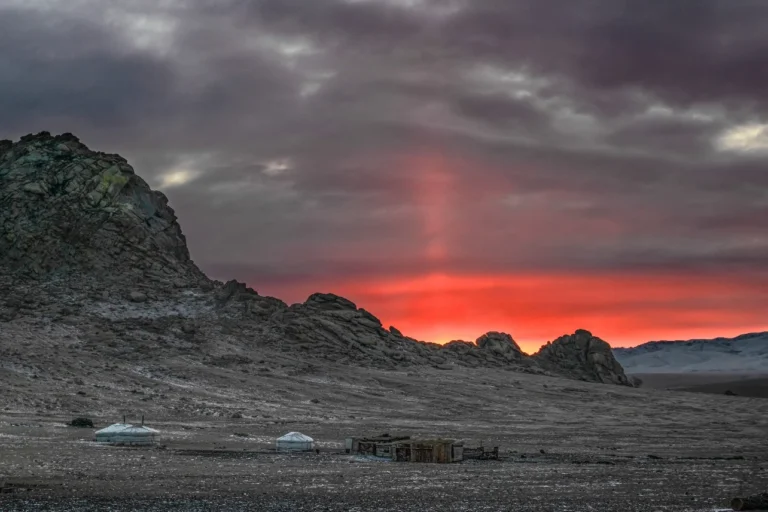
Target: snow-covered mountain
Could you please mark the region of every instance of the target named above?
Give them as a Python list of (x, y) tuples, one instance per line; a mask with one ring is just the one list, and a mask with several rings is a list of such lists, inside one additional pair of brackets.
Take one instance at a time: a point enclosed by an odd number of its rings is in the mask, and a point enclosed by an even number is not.
[(614, 355), (628, 374), (659, 373), (718, 372), (739, 373), (768, 373), (768, 332), (746, 334), (731, 338), (700, 339), (683, 341), (653, 341), (631, 348), (613, 348)]

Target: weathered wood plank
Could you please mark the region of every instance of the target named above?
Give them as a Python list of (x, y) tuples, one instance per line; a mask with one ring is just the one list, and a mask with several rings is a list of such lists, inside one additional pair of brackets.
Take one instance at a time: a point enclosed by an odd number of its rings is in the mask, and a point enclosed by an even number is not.
[(763, 493), (740, 498), (734, 498), (731, 502), (731, 508), (736, 511), (764, 510), (768, 510), (768, 493)]

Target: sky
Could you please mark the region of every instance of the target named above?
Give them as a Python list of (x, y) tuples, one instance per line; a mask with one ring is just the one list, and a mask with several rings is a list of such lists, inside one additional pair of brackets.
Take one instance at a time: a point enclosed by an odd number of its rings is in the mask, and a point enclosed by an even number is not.
[(245, 281), (260, 293), (299, 303), (315, 291), (343, 295), (410, 336), (427, 341), (474, 340), (488, 330), (508, 331), (529, 353), (545, 342), (583, 327), (617, 347), (651, 340), (727, 336), (768, 329), (768, 49), (768, 2), (761, 0), (273, 0), (0, 0), (0, 138), (17, 139), (30, 131), (72, 132), (93, 149), (121, 153), (152, 186), (165, 192), (178, 215), (195, 262), (213, 278)]

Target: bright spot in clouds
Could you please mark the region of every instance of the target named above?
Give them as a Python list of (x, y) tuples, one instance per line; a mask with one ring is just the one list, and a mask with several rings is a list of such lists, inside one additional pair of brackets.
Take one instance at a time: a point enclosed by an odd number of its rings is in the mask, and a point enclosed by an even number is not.
[(259, 35), (245, 39), (245, 45), (257, 49), (265, 49), (290, 60), (299, 57), (306, 57), (318, 53), (319, 50), (310, 39), (302, 37), (296, 37), (290, 38), (259, 34)]
[(162, 55), (172, 47), (178, 23), (177, 21), (167, 16), (157, 15), (151, 16), (131, 13), (118, 9), (114, 9), (107, 14), (108, 20), (116, 30), (122, 30), (126, 39), (139, 50), (154, 51)]
[(435, 3), (424, 0), (344, 0), (349, 4), (382, 4), (389, 7), (414, 11), (441, 18), (453, 15), (461, 11), (464, 2), (455, 0), (441, 0)]
[(281, 174), (290, 169), (291, 169), (291, 165), (289, 159), (281, 159), (277, 160), (274, 160), (264, 163), (264, 168), (262, 172), (269, 176), (277, 176)]
[(199, 174), (199, 172), (187, 170), (174, 170), (160, 176), (160, 187), (165, 189), (183, 185), (195, 179)]
[(716, 142), (720, 150), (732, 151), (749, 153), (756, 152), (768, 152), (768, 124), (760, 124), (754, 123), (733, 127), (722, 134)]

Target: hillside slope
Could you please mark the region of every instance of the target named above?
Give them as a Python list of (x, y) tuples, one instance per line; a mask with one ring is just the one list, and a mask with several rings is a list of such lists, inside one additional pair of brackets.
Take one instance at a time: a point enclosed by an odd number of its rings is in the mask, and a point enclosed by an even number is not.
[[(444, 347), (411, 339), (394, 328), (386, 329), (375, 316), (343, 298), (329, 293), (312, 294), (304, 303), (291, 305), (263, 295), (237, 281), (222, 283), (208, 279), (192, 261), (180, 227), (165, 195), (150, 188), (121, 156), (91, 151), (72, 134), (56, 136), (43, 132), (23, 137), (18, 142), (0, 141), (0, 293), (0, 325), (9, 333), (11, 326), (35, 339), (45, 332), (45, 338), (55, 339), (54, 330), (66, 339), (67, 357), (37, 357), (39, 363), (30, 367), (25, 344), (8, 338), (0, 339), (0, 369), (44, 376), (58, 373), (61, 365), (100, 358), (105, 365), (121, 361), (145, 366), (171, 360), (190, 365), (241, 366), (244, 371), (253, 370), (264, 351), (286, 354), (300, 362), (327, 360), (358, 366), (391, 369), (424, 366), (442, 369), (496, 367), (510, 370), (621, 385), (631, 385), (605, 342), (583, 330), (556, 340), (534, 357), (524, 356), (511, 336), (501, 333), (488, 333), (474, 342), (455, 342)], [(63, 345), (48, 347), (48, 356)]]

